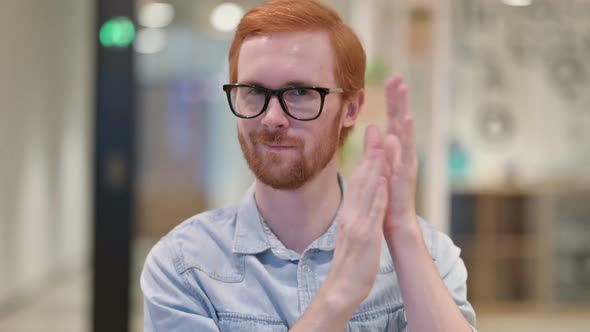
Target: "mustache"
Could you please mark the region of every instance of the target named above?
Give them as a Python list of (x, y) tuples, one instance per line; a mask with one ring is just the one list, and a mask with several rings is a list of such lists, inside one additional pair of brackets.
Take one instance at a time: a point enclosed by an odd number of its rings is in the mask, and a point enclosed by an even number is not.
[(260, 131), (258, 132), (254, 132), (250, 134), (251, 141), (255, 143), (259, 143), (269, 145), (277, 145), (288, 146), (303, 147), (303, 142), (300, 138), (286, 136), (284, 133), (276, 131), (275, 132), (267, 131)]

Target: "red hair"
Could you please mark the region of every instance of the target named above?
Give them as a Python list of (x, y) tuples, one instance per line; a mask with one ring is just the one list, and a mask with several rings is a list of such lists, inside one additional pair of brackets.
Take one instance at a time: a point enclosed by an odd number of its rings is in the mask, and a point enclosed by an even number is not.
[[(343, 98), (347, 99), (363, 89), (365, 84), (366, 55), (361, 43), (357, 36), (349, 26), (345, 24), (334, 10), (316, 0), (272, 0), (250, 10), (241, 20), (238, 26), (230, 49), (229, 56), (230, 83), (237, 83), (238, 62), (239, 52), (244, 40), (248, 37), (269, 34), (310, 30), (324, 31), (328, 32), (335, 58), (334, 75), (339, 86), (344, 89)], [(352, 127), (342, 129), (341, 138), (342, 144)]]

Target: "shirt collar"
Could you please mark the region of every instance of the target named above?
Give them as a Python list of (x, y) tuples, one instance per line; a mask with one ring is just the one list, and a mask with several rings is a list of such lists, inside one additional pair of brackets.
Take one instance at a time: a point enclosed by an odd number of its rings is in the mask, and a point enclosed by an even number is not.
[[(235, 253), (248, 254), (258, 254), (272, 247), (270, 239), (274, 239), (278, 242), (274, 234), (267, 234), (271, 231), (265, 226), (256, 204), (254, 195), (255, 189), (255, 183), (248, 190), (239, 205), (236, 218), (236, 227), (233, 244), (233, 250)], [(343, 200), (342, 198), (332, 223), (327, 231), (310, 245), (309, 249), (316, 248), (320, 250), (327, 251), (335, 250), (336, 228)], [(340, 174), (337, 175), (343, 198), (346, 191), (346, 186)]]
[(237, 211), (236, 222), (236, 228), (234, 236), (233, 249), (234, 253), (249, 254), (256, 254), (267, 250), (270, 246), (268, 239), (264, 232), (259, 212), (257, 208), (254, 195), (255, 189), (255, 184), (253, 184), (247, 191), (244, 197), (240, 203)]

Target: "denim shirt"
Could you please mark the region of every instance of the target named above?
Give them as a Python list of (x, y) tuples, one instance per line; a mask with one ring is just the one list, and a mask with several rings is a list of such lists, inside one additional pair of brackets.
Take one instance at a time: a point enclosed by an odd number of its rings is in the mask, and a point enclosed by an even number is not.
[[(310, 304), (328, 274), (334, 251), (337, 214), (329, 229), (300, 254), (286, 248), (270, 230), (260, 216), (254, 197), (254, 186), (251, 186), (240, 204), (199, 214), (178, 225), (154, 246), (147, 257), (141, 277), (141, 285), (144, 296), (144, 332), (183, 331), (246, 331), (269, 332), (289, 331)], [(346, 331), (408, 331), (403, 301), (393, 262), (384, 238), (380, 264), (373, 289), (349, 321)], [(471, 325), (475, 327), (475, 312), (466, 297), (467, 271), (459, 255), (460, 251), (447, 236), (420, 220), (425, 241), (439, 273), (462, 313)]]

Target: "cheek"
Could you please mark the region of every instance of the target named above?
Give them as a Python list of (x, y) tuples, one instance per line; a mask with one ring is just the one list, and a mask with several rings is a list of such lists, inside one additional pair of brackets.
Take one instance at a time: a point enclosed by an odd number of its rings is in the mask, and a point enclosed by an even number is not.
[(329, 141), (331, 133), (330, 132), (333, 122), (339, 120), (332, 117), (330, 119), (326, 118), (313, 124), (315, 125), (311, 129), (301, 136), (304, 140), (305, 144), (305, 149), (306, 153), (315, 153), (323, 144), (327, 144)]
[(249, 133), (251, 133), (255, 128), (255, 121), (251, 120), (239, 119), (237, 124), (237, 128), (238, 132), (247, 137)]
[(323, 112), (325, 112), (328, 114), (325, 114), (327, 118), (331, 118), (329, 124), (333, 124), (334, 121), (342, 122), (343, 118), (343, 114), (342, 110), (343, 104), (341, 100), (336, 98), (338, 97), (334, 94), (326, 96), (326, 99)]

